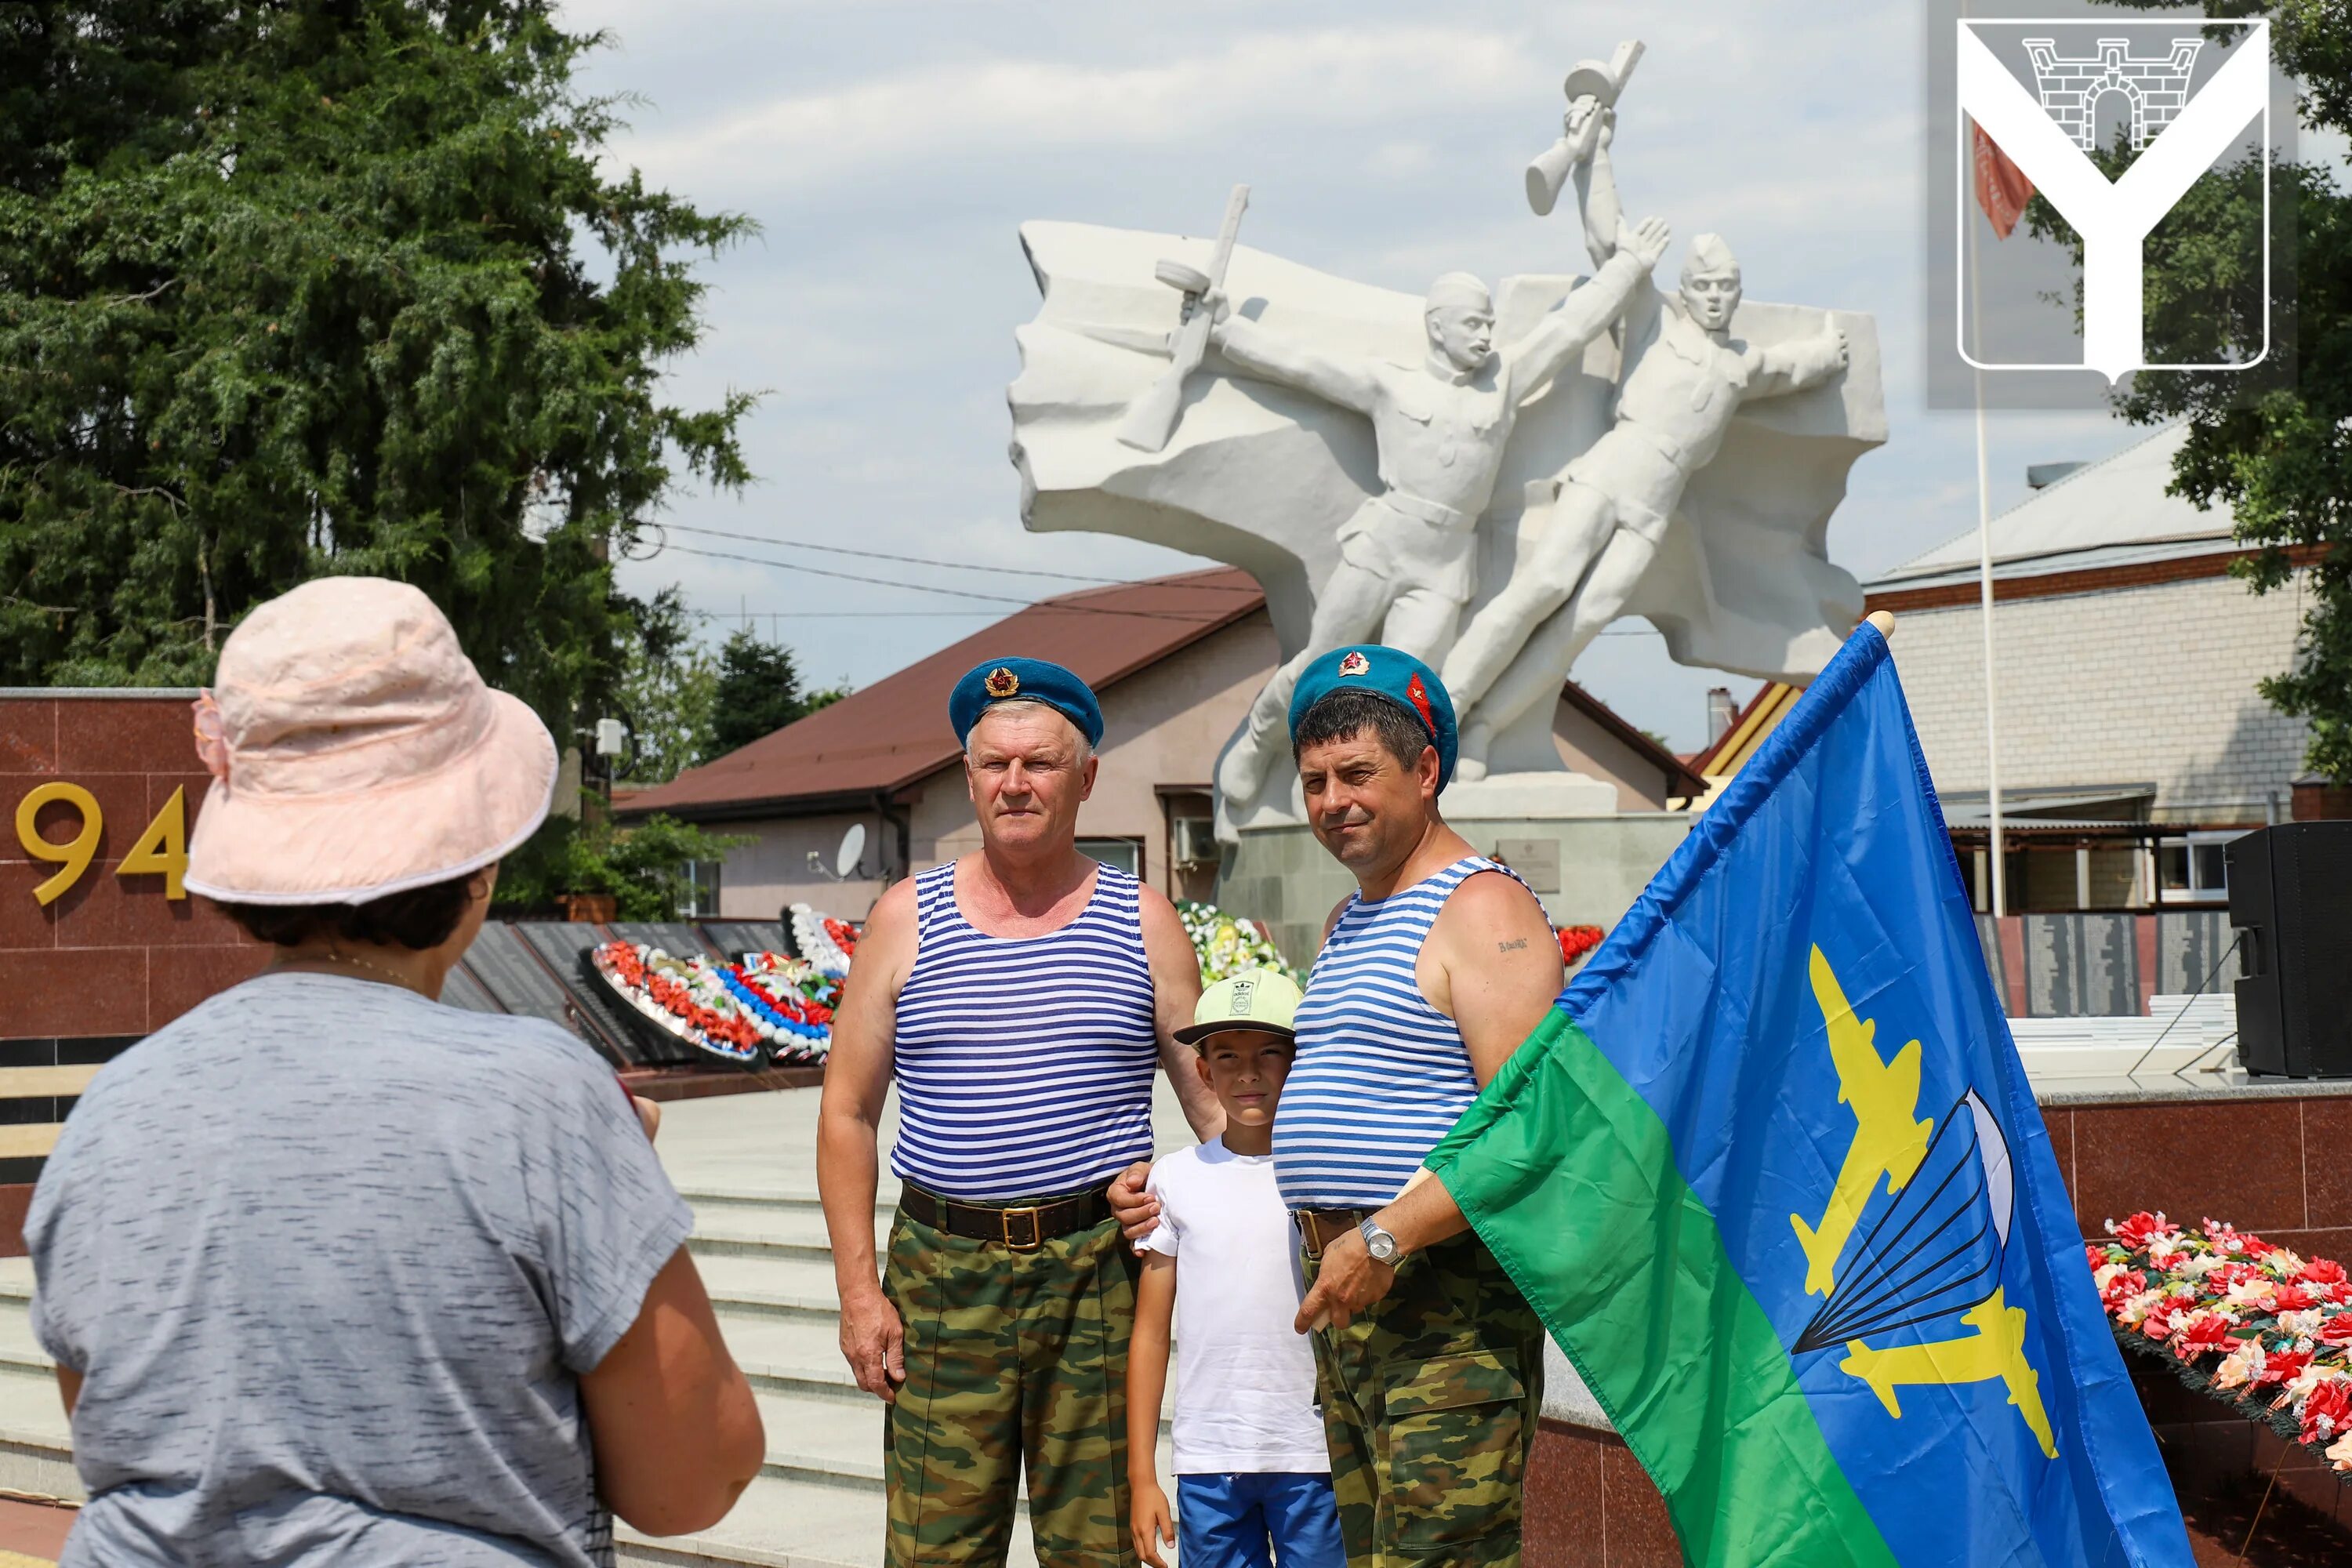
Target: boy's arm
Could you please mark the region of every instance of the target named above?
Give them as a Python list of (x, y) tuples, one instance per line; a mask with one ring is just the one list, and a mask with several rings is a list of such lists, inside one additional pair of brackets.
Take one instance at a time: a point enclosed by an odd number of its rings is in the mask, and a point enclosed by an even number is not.
[(1165, 1568), (1160, 1552), (1161, 1542), (1174, 1543), (1173, 1519), (1155, 1470), (1160, 1416), (1165, 1388), (1176, 1286), (1176, 1257), (1155, 1250), (1145, 1254), (1138, 1284), (1127, 1374), (1128, 1468), (1131, 1500), (1131, 1532), (1137, 1554), (1153, 1568)]

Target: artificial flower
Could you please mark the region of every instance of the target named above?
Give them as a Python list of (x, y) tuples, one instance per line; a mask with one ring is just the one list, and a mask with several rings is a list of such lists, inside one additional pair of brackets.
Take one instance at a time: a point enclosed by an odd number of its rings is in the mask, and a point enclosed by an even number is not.
[(2340, 1375), (2331, 1374), (2315, 1387), (2304, 1403), (2300, 1414), (2302, 1441), (2308, 1444), (2342, 1435), (2352, 1423), (2352, 1386)]
[(2223, 1349), (2231, 1343), (2231, 1321), (2218, 1312), (2190, 1312), (2181, 1320), (2170, 1339), (2172, 1351), (2181, 1361), (2192, 1361), (2199, 1355)]
[(2178, 1227), (2168, 1224), (2160, 1211), (2152, 1215), (2143, 1211), (2135, 1214), (2121, 1222), (2108, 1221), (2105, 1228), (2126, 1247), (2134, 1250), (2145, 1250), (2155, 1237), (2178, 1235)]

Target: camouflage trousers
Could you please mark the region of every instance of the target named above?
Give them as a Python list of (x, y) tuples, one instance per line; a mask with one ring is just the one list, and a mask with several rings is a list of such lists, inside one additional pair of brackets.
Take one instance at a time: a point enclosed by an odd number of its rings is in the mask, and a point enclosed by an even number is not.
[(888, 1563), (894, 1568), (1004, 1563), (1010, 1545), (1024, 1468), (1035, 1556), (1042, 1568), (1132, 1568), (1126, 1458), (1124, 1382), (1139, 1266), (1114, 1220), (1024, 1252), (951, 1235), (915, 1222), (901, 1208), (892, 1225), (882, 1286), (904, 1324), (906, 1381), (887, 1412), (885, 1433)]
[[(1465, 1235), (1406, 1258), (1388, 1296), (1344, 1329), (1319, 1330), (1311, 1336), (1341, 1529), (1350, 1568), (1466, 1563), (1517, 1568), (1520, 1561), (1523, 1479), (1541, 1406), (1543, 1330), (1537, 1316), (1475, 1236)], [(1310, 1284), (1318, 1264), (1306, 1263)]]

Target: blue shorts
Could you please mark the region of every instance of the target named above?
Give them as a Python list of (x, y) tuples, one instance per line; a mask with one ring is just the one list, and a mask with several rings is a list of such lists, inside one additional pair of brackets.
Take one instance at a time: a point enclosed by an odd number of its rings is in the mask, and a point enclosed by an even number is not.
[(1268, 1568), (1277, 1561), (1281, 1568), (1347, 1568), (1332, 1484), (1328, 1473), (1269, 1473), (1184, 1474), (1177, 1477), (1178, 1548), (1181, 1568)]

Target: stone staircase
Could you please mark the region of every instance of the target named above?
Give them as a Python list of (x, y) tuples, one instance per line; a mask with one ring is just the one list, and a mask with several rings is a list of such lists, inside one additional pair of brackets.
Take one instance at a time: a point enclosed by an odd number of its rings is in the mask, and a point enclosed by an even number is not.
[[(838, 1351), (838, 1310), (830, 1248), (814, 1184), (815, 1089), (803, 1089), (675, 1103), (667, 1107), (659, 1145), (675, 1181), (695, 1208), (696, 1227), (688, 1243), (730, 1348), (754, 1387), (765, 1426), (768, 1453), (761, 1473), (721, 1523), (692, 1536), (652, 1539), (617, 1524), (621, 1563), (659, 1568), (751, 1564), (766, 1568), (869, 1568), (883, 1562), (882, 1405), (856, 1386)], [(27, 1314), (34, 1279), (28, 1259), (0, 1259), (0, 1487), (68, 1498), (81, 1497), (51, 1363), (33, 1339)], [(885, 1173), (875, 1215), (878, 1244), (896, 1202), (897, 1184)], [(1034, 1568), (1025, 1516), (1016, 1526), (1009, 1564)], [(1188, 1139), (1171, 1102), (1160, 1108), (1163, 1147)], [(1164, 1481), (1168, 1464), (1164, 1418), (1160, 1458)]]

